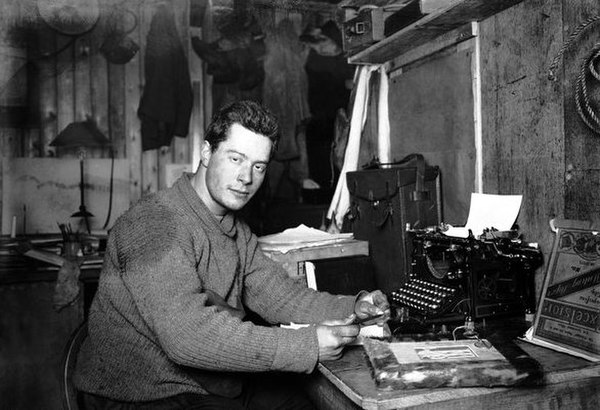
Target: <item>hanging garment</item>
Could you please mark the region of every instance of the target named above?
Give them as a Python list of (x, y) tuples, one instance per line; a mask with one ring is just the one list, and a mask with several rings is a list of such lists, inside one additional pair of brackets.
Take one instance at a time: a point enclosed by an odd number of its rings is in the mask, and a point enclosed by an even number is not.
[(380, 70), (380, 75), (378, 109), (378, 150), (381, 161), (389, 162), (390, 138), (388, 110), (388, 79), (384, 66), (369, 66), (362, 66), (359, 70), (352, 110), (349, 135), (344, 158), (344, 162), (327, 215), (327, 219), (331, 220), (329, 231), (337, 231), (341, 229), (344, 217), (349, 209), (350, 199), (348, 188), (346, 184), (346, 172), (356, 171), (358, 167), (358, 161), (360, 149), (360, 141), (367, 115), (369, 98), (369, 81), (373, 71)]
[(381, 66), (380, 70), (379, 82), (378, 105), (378, 158), (380, 164), (388, 164), (392, 162), (390, 157), (391, 153), (389, 114), (388, 103), (388, 94), (389, 84), (388, 76), (385, 70), (385, 66)]
[(195, 52), (206, 64), (208, 74), (213, 76), (213, 82), (219, 84), (227, 84), (236, 83), (240, 78), (240, 68), (235, 59), (235, 50), (230, 50), (224, 51), (219, 48), (218, 42), (209, 43), (202, 40), (196, 36), (191, 39), (192, 48)]
[(232, 16), (230, 22), (219, 29), (221, 36), (218, 40), (211, 42), (203, 41), (200, 37), (194, 36), (191, 40), (193, 51), (207, 64), (207, 73), (213, 76), (214, 84), (236, 84), (240, 90), (251, 90), (261, 85), (265, 77), (265, 71), (263, 65), (266, 49), (263, 32), (253, 14), (246, 16)]
[[(305, 59), (302, 45), (298, 39), (294, 24), (290, 19), (285, 18), (267, 31), (265, 39), (266, 52), (264, 61), (265, 73), (265, 78), (262, 89), (263, 102), (278, 118), (280, 126), (280, 138), (277, 152), (271, 165), (268, 176), (269, 196), (274, 197), (288, 197), (294, 200), (298, 197), (297, 191), (308, 176), (308, 168), (305, 138), (305, 120), (310, 116), (308, 104), (308, 83), (303, 66)], [(276, 173), (277, 168), (282, 171)]]
[(267, 51), (264, 63), (266, 74), (265, 81), (263, 85), (263, 102), (278, 118), (280, 126), (280, 139), (276, 159), (283, 161), (298, 158), (299, 153), (296, 141), (296, 130), (298, 125), (309, 116), (308, 97), (308, 85), (306, 75), (302, 67), (304, 60), (302, 53), (302, 46), (298, 39), (292, 21), (288, 19), (282, 19), (278, 25), (268, 32), (265, 41)]
[(142, 147), (143, 151), (154, 149), (164, 146), (169, 146), (174, 136), (186, 137), (189, 130), (189, 124), (193, 102), (193, 96), (187, 58), (178, 35), (173, 12), (164, 4), (159, 6), (152, 19), (147, 39), (145, 62), (145, 84), (138, 110), (138, 115), (141, 121)]

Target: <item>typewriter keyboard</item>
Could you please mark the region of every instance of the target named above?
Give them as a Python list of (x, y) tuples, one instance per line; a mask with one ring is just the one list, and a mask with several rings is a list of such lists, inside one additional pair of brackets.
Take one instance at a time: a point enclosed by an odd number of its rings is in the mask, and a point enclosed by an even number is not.
[(457, 289), (417, 279), (414, 279), (402, 285), (398, 290), (391, 292), (391, 302), (397, 304), (411, 308), (422, 314), (429, 315), (435, 315), (441, 313), (454, 302), (457, 296)]

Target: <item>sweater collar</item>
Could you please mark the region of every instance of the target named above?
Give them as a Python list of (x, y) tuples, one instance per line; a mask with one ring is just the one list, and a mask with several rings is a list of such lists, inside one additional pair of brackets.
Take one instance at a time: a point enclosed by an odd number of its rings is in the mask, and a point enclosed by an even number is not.
[(174, 186), (175, 190), (182, 196), (199, 218), (203, 221), (212, 229), (216, 231), (220, 231), (224, 234), (230, 237), (234, 237), (237, 231), (235, 214), (231, 212), (226, 213), (222, 219), (220, 220), (214, 215), (200, 198), (192, 186), (190, 179), (192, 178), (193, 174), (191, 173), (185, 173), (175, 182)]

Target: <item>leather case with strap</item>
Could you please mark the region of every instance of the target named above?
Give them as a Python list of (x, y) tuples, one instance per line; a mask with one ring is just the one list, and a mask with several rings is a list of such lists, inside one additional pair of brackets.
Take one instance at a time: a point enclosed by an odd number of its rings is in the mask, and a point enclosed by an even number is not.
[(428, 166), (421, 154), (413, 154), (396, 163), (388, 164), (385, 168), (356, 171), (347, 173), (347, 184), (350, 195), (350, 207), (347, 214), (344, 230), (353, 232), (356, 239), (368, 241), (370, 254), (373, 261), (376, 286), (385, 292), (391, 292), (407, 281), (410, 265), (410, 245), (407, 240), (407, 228), (422, 229), (440, 224), (442, 219), (440, 171), (438, 167)]

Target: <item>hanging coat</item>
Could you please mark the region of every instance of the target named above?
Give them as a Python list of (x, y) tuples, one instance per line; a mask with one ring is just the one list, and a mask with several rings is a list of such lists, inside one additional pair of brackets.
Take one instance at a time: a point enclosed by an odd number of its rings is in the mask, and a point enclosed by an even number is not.
[(169, 146), (174, 136), (186, 137), (189, 130), (189, 124), (193, 102), (193, 96), (187, 59), (176, 28), (173, 12), (164, 5), (160, 5), (153, 17), (147, 37), (145, 61), (145, 83), (138, 110), (138, 115), (141, 121), (142, 147), (143, 151), (154, 149), (164, 146)]

